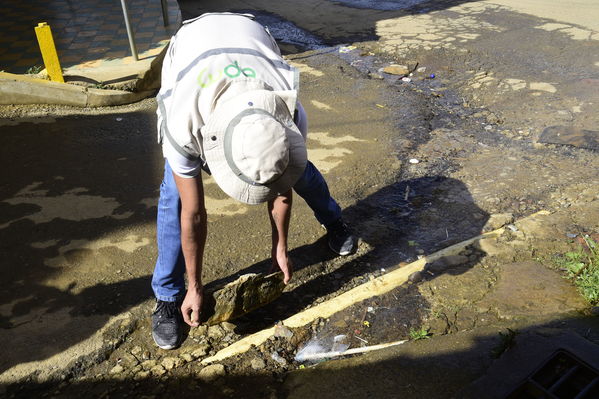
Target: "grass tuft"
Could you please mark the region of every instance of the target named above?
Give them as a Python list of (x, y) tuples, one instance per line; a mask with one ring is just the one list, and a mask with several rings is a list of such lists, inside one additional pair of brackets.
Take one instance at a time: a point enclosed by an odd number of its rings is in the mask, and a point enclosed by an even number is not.
[(24, 73), (31, 75), (35, 75), (41, 72), (43, 68), (42, 66), (36, 65), (26, 69), (28, 70)]
[(409, 332), (409, 336), (411, 340), (415, 341), (423, 339), (427, 339), (431, 337), (432, 333), (428, 332), (430, 330), (423, 327), (419, 328), (421, 329), (417, 329), (411, 328)]
[(558, 257), (556, 261), (558, 267), (560, 267), (573, 282), (585, 299), (594, 305), (599, 304), (599, 247), (597, 243), (589, 237), (583, 235), (584, 245), (580, 246), (577, 250), (568, 252)]

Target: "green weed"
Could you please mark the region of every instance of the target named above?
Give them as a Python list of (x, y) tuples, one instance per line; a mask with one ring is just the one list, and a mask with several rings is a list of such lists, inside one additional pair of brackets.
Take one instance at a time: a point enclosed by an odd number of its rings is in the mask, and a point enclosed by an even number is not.
[(26, 74), (30, 74), (31, 75), (40, 73), (43, 68), (42, 66), (36, 65), (35, 66), (29, 67), (26, 72)]
[(565, 271), (568, 278), (572, 280), (584, 298), (594, 305), (599, 303), (599, 247), (597, 243), (587, 236), (583, 236), (585, 246), (581, 246), (575, 251), (568, 252), (558, 257), (556, 261), (558, 267)]
[(423, 339), (428, 339), (433, 334), (429, 333), (429, 329), (427, 329), (423, 327), (419, 328), (421, 329), (417, 329), (411, 328), (409, 332), (410, 339), (415, 341)]

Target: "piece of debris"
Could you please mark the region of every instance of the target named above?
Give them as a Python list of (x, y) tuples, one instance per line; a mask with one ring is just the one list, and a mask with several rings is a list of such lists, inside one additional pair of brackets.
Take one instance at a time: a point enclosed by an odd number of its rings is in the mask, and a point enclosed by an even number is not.
[(408, 341), (406, 340), (399, 341), (388, 343), (370, 346), (349, 349), (344, 351), (336, 352), (331, 351), (331, 352), (314, 353), (309, 355), (304, 356), (303, 360), (317, 360), (329, 358), (360, 353), (363, 353), (386, 348), (403, 344)]
[(289, 339), (293, 336), (293, 332), (288, 328), (281, 323), (283, 322), (278, 322), (275, 326), (273, 335), (276, 337), (280, 337), (284, 338)]
[(517, 232), (518, 230), (518, 228), (513, 224), (508, 224), (506, 227), (513, 232)]
[(351, 45), (353, 46), (343, 46), (339, 48), (339, 52), (342, 53), (349, 53), (349, 52), (354, 50), (358, 47)]
[(417, 159), (413, 158), (409, 160), (409, 163), (412, 164), (418, 164), (420, 161)]
[(408, 280), (413, 283), (417, 283), (421, 281), (423, 279), (423, 275), (422, 272), (418, 271), (417, 271), (413, 273), (408, 277)]
[(513, 222), (514, 221), (514, 217), (512, 213), (502, 213), (500, 214), (494, 214), (490, 216), (482, 230), (485, 231), (490, 231), (495, 230)]
[(254, 370), (261, 370), (265, 368), (266, 366), (266, 364), (262, 358), (258, 357), (257, 357), (253, 359), (252, 359), (250, 363), (251, 368)]
[(285, 286), (282, 271), (268, 275), (256, 274), (247, 274), (240, 277), (236, 280), (222, 287), (208, 288), (204, 296), (204, 301), (202, 307), (202, 322), (211, 325), (217, 324), (221, 322), (233, 319), (265, 305), (271, 302), (280, 296)]
[(411, 82), (411, 78), (407, 77), (403, 77), (401, 80), (404, 82), (408, 83)]
[(393, 64), (383, 68), (382, 71), (388, 74), (404, 76), (409, 74), (411, 72), (408, 68), (407, 66), (401, 65)]
[(215, 364), (204, 367), (199, 373), (198, 376), (201, 380), (208, 381), (212, 381), (226, 375), (226, 370), (224, 365), (220, 364)]
[(271, 354), (271, 358), (276, 362), (283, 366), (287, 364), (287, 360), (281, 356), (278, 352), (277, 353), (276, 351)]

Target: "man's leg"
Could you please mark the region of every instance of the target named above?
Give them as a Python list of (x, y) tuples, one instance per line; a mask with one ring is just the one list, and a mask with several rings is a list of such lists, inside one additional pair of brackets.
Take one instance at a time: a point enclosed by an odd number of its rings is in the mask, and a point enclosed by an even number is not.
[(152, 288), (157, 299), (157, 304), (152, 317), (153, 336), (157, 345), (164, 349), (171, 349), (179, 345), (181, 337), (181, 324), (179, 304), (185, 293), (185, 282), (184, 278), (185, 268), (180, 239), (180, 200), (179, 195), (170, 166), (165, 159), (165, 167), (164, 178), (160, 187), (160, 195), (157, 216), (157, 234), (158, 256), (152, 279)]
[(313, 211), (316, 218), (327, 229), (330, 248), (339, 255), (349, 255), (355, 248), (356, 240), (347, 227), (343, 222), (341, 218), (341, 209), (337, 203), (331, 196), (325, 179), (315, 166), (309, 160), (303, 174), (293, 188), (306, 202)]

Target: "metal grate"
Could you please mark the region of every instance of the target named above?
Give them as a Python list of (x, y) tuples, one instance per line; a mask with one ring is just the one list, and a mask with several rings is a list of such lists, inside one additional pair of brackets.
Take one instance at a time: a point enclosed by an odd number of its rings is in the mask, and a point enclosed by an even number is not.
[(505, 399), (599, 399), (599, 372), (595, 369), (578, 359), (570, 353), (564, 350), (559, 350), (551, 357), (508, 396)]

